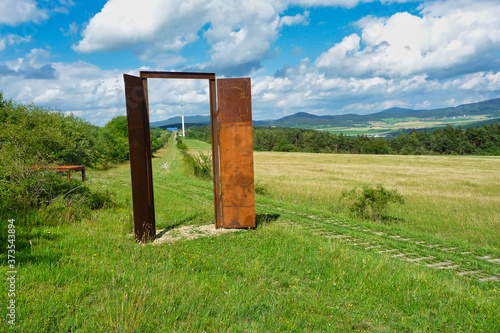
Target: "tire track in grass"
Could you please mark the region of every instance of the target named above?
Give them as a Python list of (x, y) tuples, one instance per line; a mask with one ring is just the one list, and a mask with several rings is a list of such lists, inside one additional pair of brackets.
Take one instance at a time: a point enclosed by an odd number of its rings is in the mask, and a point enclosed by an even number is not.
[[(422, 240), (417, 236), (408, 237), (402, 234), (394, 234), (387, 230), (374, 230), (356, 222), (332, 218), (320, 213), (312, 214), (293, 209), (285, 208), (278, 203), (268, 204), (257, 203), (258, 206), (285, 215), (292, 220), (300, 219), (304, 226), (314, 231), (317, 235), (334, 239), (367, 251), (376, 251), (380, 254), (419, 265), (431, 269), (455, 271), (458, 276), (477, 279), (482, 282), (500, 282), (500, 255), (486, 254), (477, 253), (473, 250), (450, 246), (445, 241), (436, 239), (431, 242)], [(384, 225), (379, 225), (378, 229), (384, 229)]]

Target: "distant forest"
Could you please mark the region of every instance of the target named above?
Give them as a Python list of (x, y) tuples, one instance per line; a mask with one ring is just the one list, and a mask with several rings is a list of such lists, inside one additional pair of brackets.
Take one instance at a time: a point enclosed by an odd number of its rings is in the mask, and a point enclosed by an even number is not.
[[(431, 131), (413, 131), (409, 133), (401, 132), (398, 136), (390, 138), (379, 138), (360, 135), (352, 136), (339, 135), (313, 130), (286, 128), (254, 127), (254, 150), (261, 151), (305, 152), (322, 153), (382, 154), (425, 155), (435, 155), (439, 154), (454, 155), (500, 155), (500, 123), (473, 127), (468, 127), (464, 130), (461, 126), (453, 127), (449, 125), (444, 128)], [(200, 127), (190, 127), (186, 133), (186, 137), (210, 142), (210, 127), (205, 125)]]

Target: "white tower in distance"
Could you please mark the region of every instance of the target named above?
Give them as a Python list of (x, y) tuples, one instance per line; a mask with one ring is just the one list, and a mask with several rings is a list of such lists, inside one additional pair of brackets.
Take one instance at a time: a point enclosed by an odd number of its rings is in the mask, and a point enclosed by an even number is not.
[(182, 127), (182, 137), (185, 137), (184, 119), (183, 104), (183, 100), (181, 96), (181, 111)]

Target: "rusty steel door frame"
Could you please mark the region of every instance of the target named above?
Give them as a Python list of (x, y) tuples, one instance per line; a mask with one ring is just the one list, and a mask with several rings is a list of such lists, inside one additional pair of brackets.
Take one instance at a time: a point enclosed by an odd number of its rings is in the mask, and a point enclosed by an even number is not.
[(215, 203), (214, 207), (215, 219), (215, 227), (219, 229), (222, 225), (221, 207), (220, 178), (219, 155), (218, 143), (219, 143), (218, 133), (217, 110), (216, 83), (216, 77), (215, 73), (204, 73), (182, 72), (168, 72), (146, 71), (141, 71), (140, 75), (145, 91), (146, 99), (149, 112), (147, 80), (149, 78), (164, 79), (196, 79), (201, 80), (205, 79), (209, 81), (210, 116), (211, 122), (211, 137), (212, 153), (213, 169), (212, 167), (214, 197)]
[(124, 74), (128, 128), (132, 186), (135, 236), (136, 241), (143, 242), (154, 239), (156, 232), (154, 206), (153, 181), (151, 163), (151, 150), (149, 117), (148, 78), (175, 79), (207, 79), (209, 84), (211, 131), (213, 170), (213, 183), (215, 219), (215, 225), (217, 229), (222, 226), (221, 205), (219, 156), (218, 143), (218, 131), (216, 101), (216, 77), (214, 73), (166, 72), (141, 71), (139, 77)]
[(154, 205), (150, 134), (149, 115), (145, 90), (141, 78), (124, 74), (126, 103), (129, 146), (129, 152), (131, 171), (135, 240), (139, 242), (144, 242), (154, 238), (156, 234)]
[[(205, 79), (209, 81), (211, 132), (213, 186), (214, 198), (215, 228), (223, 227), (221, 181), (219, 127), (217, 104), (218, 98), (216, 88), (216, 75), (211, 73), (173, 72), (141, 71), (139, 77), (124, 74), (128, 127), (133, 199), (135, 235), (136, 240), (142, 242), (154, 239), (156, 232), (154, 210), (153, 184), (151, 162), (151, 150), (149, 117), (148, 78), (173, 79)], [(253, 207), (253, 218), (251, 213), (250, 215), (254, 222), (238, 225), (229, 225), (224, 222), (224, 227), (255, 227), (255, 207)], [(252, 196), (254, 196), (253, 187), (253, 156), (252, 154), (251, 173), (251, 180)], [(231, 96), (223, 93), (223, 98), (226, 105)], [(251, 101), (249, 106), (250, 127), (251, 125)], [(250, 86), (246, 95), (250, 98)], [(242, 79), (249, 83), (251, 79)], [(235, 79), (221, 79), (225, 80), (237, 80)]]

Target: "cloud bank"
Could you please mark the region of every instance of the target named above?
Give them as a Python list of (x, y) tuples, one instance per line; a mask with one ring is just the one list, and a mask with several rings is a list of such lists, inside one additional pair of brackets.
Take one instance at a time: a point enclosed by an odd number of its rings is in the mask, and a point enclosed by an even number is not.
[[(271, 45), (278, 38), (281, 27), (307, 23), (309, 13), (306, 9), (302, 14), (288, 16), (280, 14), (292, 5), (306, 6), (317, 5), (341, 5), (352, 6), (360, 1), (301, 1), (237, 0), (233, 1), (215, 0), (146, 0), (139, 2), (132, 0), (109, 0), (100, 12), (92, 18), (83, 32), (81, 40), (72, 47), (75, 51), (84, 53), (128, 49), (133, 50), (137, 56), (144, 60), (154, 60), (158, 54), (178, 53), (182, 48), (202, 38), (209, 44), (210, 68), (230, 74), (248, 72), (261, 67), (261, 61), (271, 49)], [(198, 67), (208, 66), (203, 64)]]
[[(71, 47), (80, 54), (132, 50), (138, 59), (157, 63), (155, 68), (133, 68), (125, 71), (135, 75), (140, 70), (162, 70), (175, 65), (180, 70), (214, 70), (218, 75), (241, 76), (252, 74), (254, 114), (255, 119), (272, 119), (302, 111), (320, 114), (369, 113), (396, 106), (414, 108), (436, 108), (500, 97), (500, 8), (496, 1), (484, 0), (424, 1), (414, 12), (398, 11), (366, 16), (353, 23), (351, 32), (335, 42), (325, 40), (323, 49), (314, 56), (309, 55), (294, 65), (287, 64), (272, 73), (262, 72), (262, 64), (268, 59), (284, 27), (313, 25), (312, 11), (318, 6), (340, 6), (348, 9), (369, 1), (345, 0), (257, 0), (253, 1), (205, 0), (146, 0), (140, 3), (130, 0), (109, 0), (82, 30), (81, 39)], [(63, 62), (42, 48), (34, 48), (27, 54), (14, 60), (0, 62), (0, 84), (6, 95), (15, 99), (53, 107), (82, 116), (96, 124), (102, 125), (117, 115), (125, 113), (122, 70), (105, 70), (84, 61)], [(177, 114), (181, 97), (187, 103), (189, 115), (208, 114), (208, 92), (204, 82), (155, 83), (151, 82), (151, 121), (161, 120)], [(16, 24), (43, 17), (44, 12), (33, 0), (8, 1), (1, 5), (25, 4), (31, 10), (10, 19), (0, 17), (0, 24)], [(187, 65), (181, 51), (201, 41), (205, 43), (206, 62)], [(0, 51), (17, 43), (30, 43), (30, 39), (10, 34), (0, 37)], [(299, 45), (294, 45), (297, 56), (305, 52)], [(294, 15), (285, 14), (290, 7), (294, 7)], [(381, 3), (401, 3), (406, 1), (387, 1)], [(71, 3), (59, 3), (67, 9)], [(73, 24), (72, 31), (79, 31)]]
[(332, 75), (345, 77), (380, 76), (395, 78), (425, 73), (442, 77), (450, 77), (464, 72), (491, 69), (493, 64), (498, 69), (500, 64), (497, 57), (500, 51), (500, 6), (491, 6), (491, 3), (463, 2), (459, 7), (456, 2), (449, 1), (447, 5), (442, 2), (421, 6), (421, 17), (405, 12), (397, 13), (389, 17), (366, 17), (356, 23), (361, 30), (361, 34), (352, 34), (320, 56), (315, 62), (316, 68)]

